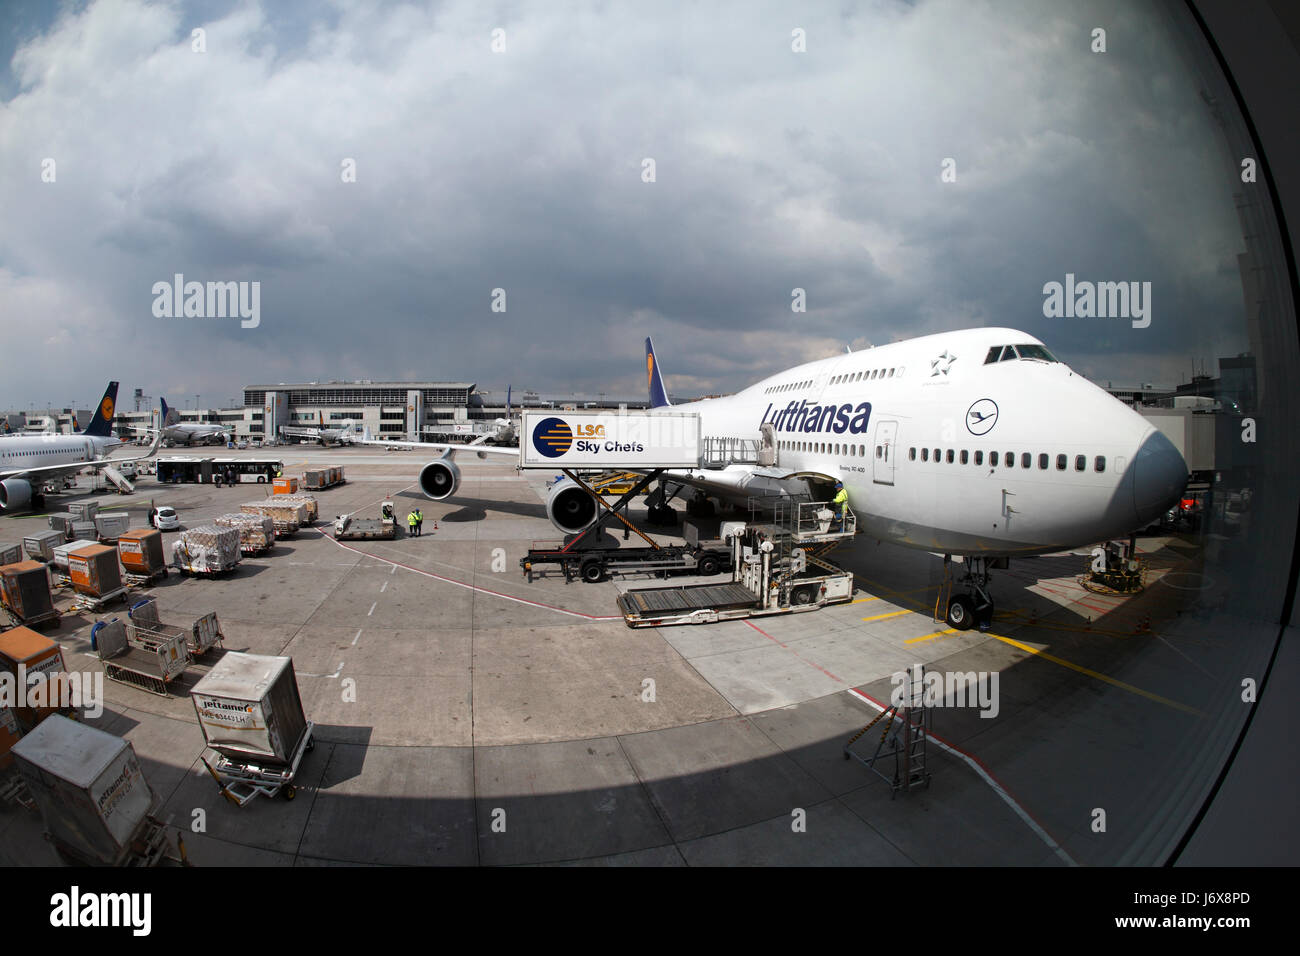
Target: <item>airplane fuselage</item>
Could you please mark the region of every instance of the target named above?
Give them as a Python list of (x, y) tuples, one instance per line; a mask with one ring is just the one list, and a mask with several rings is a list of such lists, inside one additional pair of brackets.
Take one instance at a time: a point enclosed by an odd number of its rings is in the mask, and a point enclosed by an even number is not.
[[(1172, 444), (1144, 418), (1046, 353), (1036, 338), (1012, 329), (978, 329), (933, 335), (807, 363), (768, 378), (727, 398), (671, 406), (673, 412), (698, 412), (703, 437), (754, 439), (765, 425), (774, 432), (778, 469), (795, 475), (776, 479), (751, 466), (735, 465), (721, 472), (699, 471), (691, 474), (723, 494), (729, 488), (760, 494), (843, 481), (861, 530), (878, 539), (941, 553), (987, 555), (1048, 553), (1130, 534), (1157, 519), (1184, 488), (1187, 465)], [(1004, 346), (1032, 346), (1023, 350), (1001, 357)]]

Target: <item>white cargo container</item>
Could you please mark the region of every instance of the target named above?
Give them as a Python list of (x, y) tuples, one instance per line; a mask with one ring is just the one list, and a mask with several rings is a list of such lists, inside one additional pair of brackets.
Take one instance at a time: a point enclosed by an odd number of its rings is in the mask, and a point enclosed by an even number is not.
[(302, 706), (291, 658), (229, 652), (222, 657), (190, 692), (208, 746), (231, 760), (279, 765), (291, 764), (300, 753), (303, 737), (311, 731)]
[(95, 524), (99, 538), (104, 541), (115, 541), (130, 529), (130, 515), (126, 512), (107, 512), (96, 515)]
[(65, 533), (57, 530), (48, 530), (25, 536), (23, 540), (23, 548), (28, 557), (34, 560), (48, 562), (53, 558), (53, 549), (68, 540)]
[(69, 573), (69, 563), (68, 556), (72, 553), (88, 547), (96, 546), (100, 543), (94, 539), (87, 539), (83, 540), (77, 540), (54, 547), (50, 559), (55, 569), (65, 575)]
[(17, 768), (39, 808), (51, 839), (75, 855), (91, 862), (116, 865), (131, 855), (132, 845), (143, 830), (154, 799), (131, 744), (121, 738), (57, 715), (49, 717), (15, 744), (12, 751)]
[(69, 504), (69, 512), (78, 520), (92, 522), (97, 514), (99, 506), (97, 502), (90, 501), (88, 502), (77, 502)]
[(73, 540), (79, 540), (92, 539), (97, 541), (98, 532), (94, 520), (77, 520), (72, 522), (71, 527)]

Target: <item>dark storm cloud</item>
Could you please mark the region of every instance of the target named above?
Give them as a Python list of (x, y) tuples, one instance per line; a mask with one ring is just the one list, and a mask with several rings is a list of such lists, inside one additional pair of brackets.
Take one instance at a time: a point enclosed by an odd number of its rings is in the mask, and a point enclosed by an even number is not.
[[(1119, 380), (1171, 381), (1191, 364), (1245, 348), (1235, 256), (1242, 246), (1232, 206), (1233, 158), (1220, 154), (1214, 122), (1157, 21), (1130, 4), (955, 2), (711, 6), (338, 4), (319, 10), (250, 3), (178, 5), (99, 0), (17, 38), (0, 111), (0, 201), (9, 225), (0, 235), (0, 404), (25, 405), (57, 369), (64, 388), (89, 401), (109, 374), (151, 392), (224, 401), (246, 383), (299, 380), (435, 378), (558, 391), (626, 393), (640, 387), (642, 338), (653, 335), (675, 393), (727, 391), (789, 364), (872, 343), (976, 324), (1010, 325), (1040, 337), (1085, 374)], [(1089, 280), (1152, 282), (1153, 326), (1135, 331), (1125, 321), (1044, 319), (1042, 285), (1071, 273)], [(194, 281), (260, 281), (261, 327), (243, 331), (237, 320), (154, 317), (152, 287), (179, 272)], [(1107, 28), (1107, 53), (1089, 51), (1092, 27)], [(790, 312), (792, 289), (806, 290), (808, 312)], [(57, 160), (57, 183), (40, 182), (44, 158)], [(508, 312), (490, 311), (494, 288), (506, 289)], [(793, 29), (806, 30), (808, 53), (791, 52)], [(206, 29), (206, 53), (191, 52), (193, 27)], [(944, 158), (956, 160), (957, 182), (939, 181)], [(490, 50), (493, 28), (505, 28), (506, 52)], [(356, 161), (356, 183), (341, 182), (343, 160)], [(656, 182), (642, 182), (643, 158), (655, 159)]]

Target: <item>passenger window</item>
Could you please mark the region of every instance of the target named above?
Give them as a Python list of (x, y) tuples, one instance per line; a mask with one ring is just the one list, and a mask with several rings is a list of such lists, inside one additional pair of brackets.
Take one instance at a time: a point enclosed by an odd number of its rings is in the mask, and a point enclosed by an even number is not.
[(894, 377), (894, 372), (896, 371), (892, 368), (890, 368), (888, 373), (888, 377), (890, 378)]
[(969, 458), (968, 451), (964, 449), (960, 451), (960, 463), (964, 465), (968, 464)]
[(1015, 453), (1005, 453), (1004, 459), (1005, 467), (1012, 468), (1015, 464)]
[(923, 462), (928, 462), (929, 458), (929, 448), (923, 448), (921, 454)]
[(1049, 456), (1045, 453), (1040, 453), (1038, 457), (1038, 465), (1040, 470), (1046, 470), (1049, 466)]
[(1021, 467), (1027, 469), (1032, 468), (1032, 457), (1030, 453), (1022, 453), (1021, 460)]
[(980, 449), (975, 452), (974, 462), (977, 466), (983, 464), (983, 453)]
[(1104, 472), (1106, 463), (1105, 456), (1096, 456), (1094, 464), (1095, 471), (1099, 473)]
[(911, 447), (913, 448), (909, 448), (909, 460), (916, 460), (916, 447)]
[(1065, 470), (1067, 466), (1067, 456), (1063, 454), (1058, 454), (1056, 458), (1056, 470)]
[(946, 463), (954, 463), (954, 452), (951, 448), (946, 451)]
[(1077, 455), (1075, 459), (1075, 470), (1082, 473), (1086, 468), (1086, 456), (1082, 455)]

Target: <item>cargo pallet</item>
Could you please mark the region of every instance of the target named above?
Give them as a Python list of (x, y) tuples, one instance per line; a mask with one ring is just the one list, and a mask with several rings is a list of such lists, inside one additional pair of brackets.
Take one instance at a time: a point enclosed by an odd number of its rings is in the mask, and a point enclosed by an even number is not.
[(304, 755), (314, 749), (314, 723), (308, 720), (303, 734), (294, 751), (291, 761), (287, 766), (277, 767), (235, 760), (210, 748), (205, 748), (200, 758), (215, 781), (222, 795), (236, 806), (242, 807), (258, 796), (272, 797), (282, 794), (286, 800), (293, 800), (297, 789), (292, 784)]
[(344, 515), (335, 519), (333, 527), (333, 535), (336, 540), (391, 540), (397, 538), (397, 524), (395, 520), (387, 519), (352, 519), (350, 515)]

